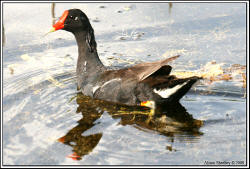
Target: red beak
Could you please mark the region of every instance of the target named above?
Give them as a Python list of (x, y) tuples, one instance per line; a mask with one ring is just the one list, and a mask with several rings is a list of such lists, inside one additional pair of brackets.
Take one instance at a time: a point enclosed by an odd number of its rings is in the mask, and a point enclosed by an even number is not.
[(54, 24), (52, 30), (51, 28), (51, 32), (64, 28), (64, 23), (68, 15), (69, 11), (67, 10), (65, 11), (64, 12), (58, 21)]

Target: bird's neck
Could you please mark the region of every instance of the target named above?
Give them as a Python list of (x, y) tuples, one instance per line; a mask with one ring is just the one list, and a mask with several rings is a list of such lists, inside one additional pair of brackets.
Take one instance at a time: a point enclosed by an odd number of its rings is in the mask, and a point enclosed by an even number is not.
[[(89, 47), (90, 47), (87, 39), (88, 34), (89, 33), (84, 31), (80, 31), (78, 32), (74, 32), (75, 37), (77, 42), (78, 48), (78, 52), (79, 56), (78, 56), (76, 72), (77, 74), (78, 87), (80, 87), (81, 86), (83, 81), (89, 76), (99, 73), (105, 69), (105, 66), (104, 66), (99, 58), (96, 47), (96, 45), (94, 46), (94, 50), (91, 51)], [(95, 44), (95, 39), (92, 39), (94, 42)], [(91, 38), (94, 38), (94, 34), (93, 37)]]

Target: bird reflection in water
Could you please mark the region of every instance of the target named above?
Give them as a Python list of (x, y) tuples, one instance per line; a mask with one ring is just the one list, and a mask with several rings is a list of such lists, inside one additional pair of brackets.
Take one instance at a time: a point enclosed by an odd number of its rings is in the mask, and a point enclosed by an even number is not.
[[(72, 147), (74, 152), (70, 155), (68, 157), (74, 160), (81, 160), (83, 156), (89, 154), (98, 144), (102, 137), (102, 132), (96, 133), (89, 135), (85, 136), (84, 132), (96, 125), (96, 120), (100, 118), (105, 111), (114, 119), (120, 119), (119, 125), (131, 125), (135, 127), (140, 130), (147, 131), (154, 131), (169, 138), (174, 142), (175, 135), (180, 134), (186, 134), (192, 137), (189, 138), (197, 137), (203, 134), (198, 130), (203, 124), (202, 120), (197, 120), (193, 118), (179, 102), (172, 104), (157, 107), (153, 116), (150, 116), (152, 109), (147, 107), (137, 106), (131, 106), (116, 104), (109, 102), (101, 100), (96, 100), (89, 97), (83, 95), (79, 92), (76, 99), (78, 106), (76, 113), (82, 113), (82, 119), (78, 120), (78, 125), (73, 128), (64, 136), (58, 139), (59, 142), (63, 143)], [(171, 146), (166, 146), (167, 150), (171, 151), (173, 150)]]

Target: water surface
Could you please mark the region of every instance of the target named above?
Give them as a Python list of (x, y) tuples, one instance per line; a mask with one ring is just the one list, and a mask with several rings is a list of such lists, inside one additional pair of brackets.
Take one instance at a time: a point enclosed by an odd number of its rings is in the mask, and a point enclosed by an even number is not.
[[(50, 28), (52, 23), (50, 3), (3, 3), (3, 18), (5, 38), (2, 57), (3, 63), (3, 106), (2, 110), (3, 134), (3, 165), (203, 165), (207, 162), (216, 163), (216, 161), (226, 162), (237, 161), (246, 165), (246, 106), (245, 89), (241, 79), (226, 81), (222, 80), (210, 83), (201, 82), (195, 87), (177, 104), (164, 107), (153, 117), (149, 117), (150, 109), (141, 107), (131, 107), (98, 100), (94, 100), (78, 93), (76, 86), (75, 67), (78, 54), (76, 43), (72, 34), (64, 31), (58, 31), (47, 36), (43, 36)], [(246, 5), (242, 3), (175, 3), (171, 5), (165, 3), (56, 3), (55, 10), (56, 17), (60, 16), (66, 8), (81, 8), (89, 17), (95, 32), (100, 57), (106, 66), (122, 67), (146, 61), (153, 61), (180, 54), (181, 58), (171, 63), (174, 71), (194, 71), (200, 69), (209, 62), (223, 63), (223, 68), (228, 68), (235, 64), (246, 66)]]

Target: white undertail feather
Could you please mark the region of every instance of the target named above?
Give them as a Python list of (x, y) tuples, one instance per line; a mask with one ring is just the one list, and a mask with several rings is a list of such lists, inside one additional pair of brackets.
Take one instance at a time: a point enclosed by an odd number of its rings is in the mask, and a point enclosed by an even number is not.
[(162, 89), (158, 90), (154, 89), (153, 91), (159, 95), (163, 98), (168, 98), (175, 93), (181, 88), (186, 85), (189, 81), (187, 81), (182, 84), (176, 85), (175, 87), (171, 88)]

